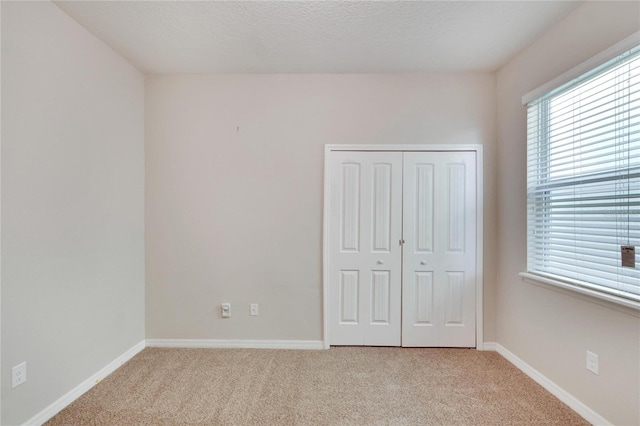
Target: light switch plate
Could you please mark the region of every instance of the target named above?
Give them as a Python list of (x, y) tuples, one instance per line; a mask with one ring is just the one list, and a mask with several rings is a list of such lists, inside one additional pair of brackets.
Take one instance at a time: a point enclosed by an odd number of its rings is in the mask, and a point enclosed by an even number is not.
[(230, 303), (223, 303), (221, 306), (221, 314), (222, 318), (230, 318), (231, 315), (230, 310)]

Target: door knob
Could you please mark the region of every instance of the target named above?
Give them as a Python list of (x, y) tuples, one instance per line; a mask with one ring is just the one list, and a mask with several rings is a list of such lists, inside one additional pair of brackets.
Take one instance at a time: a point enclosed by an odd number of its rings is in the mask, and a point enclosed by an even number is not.
[(427, 263), (427, 262), (423, 260), (423, 261), (420, 262), (421, 265), (426, 265)]
[(379, 260), (378, 259), (377, 264), (382, 265), (384, 263), (383, 260)]

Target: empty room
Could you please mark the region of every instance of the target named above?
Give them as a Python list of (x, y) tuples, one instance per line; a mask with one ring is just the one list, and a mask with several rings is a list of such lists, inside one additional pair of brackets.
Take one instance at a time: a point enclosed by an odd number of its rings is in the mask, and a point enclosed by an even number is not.
[(462, 425), (640, 425), (640, 2), (632, 1), (0, 1), (0, 225), (0, 425), (129, 425)]

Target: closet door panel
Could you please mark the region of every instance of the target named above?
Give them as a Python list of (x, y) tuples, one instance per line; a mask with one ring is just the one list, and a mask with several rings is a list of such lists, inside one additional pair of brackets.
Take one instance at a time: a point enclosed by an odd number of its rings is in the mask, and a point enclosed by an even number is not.
[(475, 347), (475, 247), (476, 207), (475, 186), (475, 152), (405, 152), (404, 156), (403, 179), (403, 226), (405, 243), (403, 249), (403, 316), (402, 345), (423, 347)]
[(402, 154), (382, 152), (333, 152), (330, 157), (329, 260), (329, 333), (331, 345), (342, 345), (399, 346), (401, 331), (401, 248), (399, 244), (402, 222)]
[(437, 210), (433, 207), (437, 197), (436, 175), (438, 164), (434, 157), (415, 153), (405, 153), (403, 168), (403, 230), (405, 243), (403, 247), (403, 318), (402, 341), (403, 346), (437, 346), (438, 336), (438, 328), (440, 309), (437, 305), (438, 297), (437, 288), (434, 284), (435, 272), (434, 265), (437, 249), (438, 221)]

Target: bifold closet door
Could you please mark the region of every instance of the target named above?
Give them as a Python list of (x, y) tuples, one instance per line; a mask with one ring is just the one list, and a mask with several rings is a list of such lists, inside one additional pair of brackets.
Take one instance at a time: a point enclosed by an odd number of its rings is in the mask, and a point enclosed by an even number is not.
[(329, 329), (330, 345), (400, 346), (401, 341), (401, 248), (400, 243), (402, 227), (402, 152), (332, 152), (329, 162), (330, 184), (329, 233)]
[(405, 152), (404, 156), (403, 173), (403, 223), (405, 243), (403, 249), (403, 311), (402, 346), (433, 347), (475, 347), (476, 317), (475, 307), (476, 263), (476, 152)]

